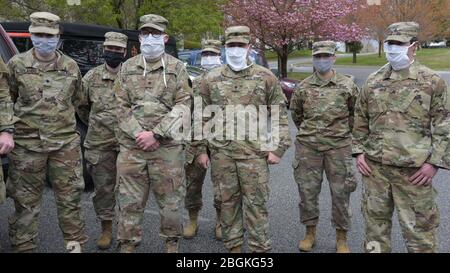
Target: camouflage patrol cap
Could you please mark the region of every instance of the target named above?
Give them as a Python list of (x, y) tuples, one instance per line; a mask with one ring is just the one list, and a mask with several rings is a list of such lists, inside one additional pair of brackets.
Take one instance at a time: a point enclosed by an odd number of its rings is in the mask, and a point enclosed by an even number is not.
[(105, 42), (102, 44), (105, 46), (116, 46), (124, 48), (127, 48), (127, 45), (128, 37), (124, 34), (116, 32), (107, 32), (105, 35)]
[(417, 37), (419, 33), (419, 28), (420, 30), (419, 24), (414, 22), (398, 22), (393, 24), (392, 24), (388, 27), (387, 32), (387, 36), (385, 40), (386, 41), (398, 41), (404, 43), (410, 42), (412, 38)]
[(140, 22), (141, 26), (140, 26), (139, 30), (146, 27), (151, 28), (158, 30), (162, 32), (165, 32), (169, 23), (168, 20), (161, 16), (153, 14), (147, 14), (149, 15), (144, 15), (140, 17)]
[(219, 54), (221, 54), (221, 50), (222, 44), (220, 41), (216, 40), (206, 40), (202, 42), (202, 53), (205, 52), (211, 52)]
[(29, 27), (29, 32), (33, 34), (34, 33), (44, 33), (54, 35), (56, 35), (60, 33), (59, 25), (60, 19), (60, 17), (54, 14), (47, 12), (35, 12), (30, 15), (30, 19), (31, 23)]
[(225, 31), (226, 44), (233, 43), (240, 43), (249, 44), (250, 42), (250, 28), (246, 26), (234, 26), (227, 28)]
[(312, 50), (312, 54), (313, 56), (319, 54), (328, 54), (335, 55), (337, 44), (333, 41), (319, 41), (321, 42), (317, 42), (313, 43)]

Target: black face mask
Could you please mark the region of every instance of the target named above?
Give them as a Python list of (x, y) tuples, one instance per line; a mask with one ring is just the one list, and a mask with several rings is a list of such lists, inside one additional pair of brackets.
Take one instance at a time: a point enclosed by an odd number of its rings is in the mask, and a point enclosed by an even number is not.
[(109, 66), (113, 68), (115, 68), (119, 66), (124, 60), (125, 59), (124, 54), (125, 53), (114, 52), (106, 50), (105, 49), (103, 56), (103, 57), (108, 65)]

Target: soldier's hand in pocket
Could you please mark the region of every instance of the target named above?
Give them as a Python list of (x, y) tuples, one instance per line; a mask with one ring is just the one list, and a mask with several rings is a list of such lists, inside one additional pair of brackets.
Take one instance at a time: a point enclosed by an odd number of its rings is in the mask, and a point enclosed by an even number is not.
[(269, 152), (268, 156), (267, 161), (269, 164), (274, 165), (279, 164), (281, 160), (281, 158), (274, 154), (275, 153)]
[(438, 170), (438, 168), (431, 164), (427, 163), (425, 163), (414, 175), (409, 178), (410, 183), (417, 186), (427, 186), (431, 184), (433, 179), (436, 174)]
[(209, 158), (207, 154), (202, 154), (200, 155), (199, 155), (197, 159), (197, 163), (205, 169), (208, 169), (210, 162)]
[(363, 154), (359, 154), (357, 157), (357, 167), (360, 173), (365, 176), (369, 176), (372, 174), (372, 170), (371, 169), (367, 163), (365, 159), (365, 155)]

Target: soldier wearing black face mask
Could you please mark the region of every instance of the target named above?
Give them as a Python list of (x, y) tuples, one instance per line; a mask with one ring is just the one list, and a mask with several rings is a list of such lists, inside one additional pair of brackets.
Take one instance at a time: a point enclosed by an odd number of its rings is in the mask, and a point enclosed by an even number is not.
[(126, 55), (127, 41), (127, 36), (123, 34), (114, 32), (109, 32), (105, 34), (104, 51), (104, 58), (106, 63), (89, 71), (83, 78), (83, 91), (88, 103), (80, 106), (76, 111), (84, 123), (88, 124), (88, 130), (84, 144), (85, 150), (85, 158), (88, 170), (92, 176), (95, 188), (95, 194), (93, 198), (94, 206), (98, 218), (101, 222), (102, 232), (97, 242), (98, 249), (107, 249), (111, 246), (112, 238), (112, 222), (114, 218), (115, 200), (114, 190), (116, 182), (116, 161), (119, 149), (115, 134), (117, 129), (116, 106), (116, 101), (113, 89), (114, 82), (117, 76)]

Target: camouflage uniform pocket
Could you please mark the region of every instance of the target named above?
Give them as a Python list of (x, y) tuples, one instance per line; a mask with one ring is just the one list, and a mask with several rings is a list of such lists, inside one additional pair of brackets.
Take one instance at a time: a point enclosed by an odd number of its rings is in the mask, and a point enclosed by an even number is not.
[(402, 112), (407, 112), (409, 107), (415, 99), (416, 95), (416, 93), (409, 89), (399, 94), (399, 98), (397, 100), (393, 100), (391, 101), (392, 105), (392, 109), (395, 111)]
[(413, 205), (413, 208), (415, 216), (415, 224), (414, 228), (416, 231), (423, 232), (431, 231), (439, 226), (439, 213), (438, 209), (433, 200), (428, 200), (424, 201), (420, 201)]
[(100, 159), (100, 153), (92, 150), (85, 150), (84, 157), (87, 162), (93, 165), (97, 165), (99, 163)]
[(5, 183), (3, 181), (3, 176), (1, 177), (0, 186), (0, 204), (2, 204), (6, 199), (6, 194)]
[(353, 164), (353, 160), (351, 157), (345, 160), (346, 170), (347, 174), (346, 175), (345, 184), (347, 191), (351, 193), (357, 190), (357, 182), (354, 175)]

